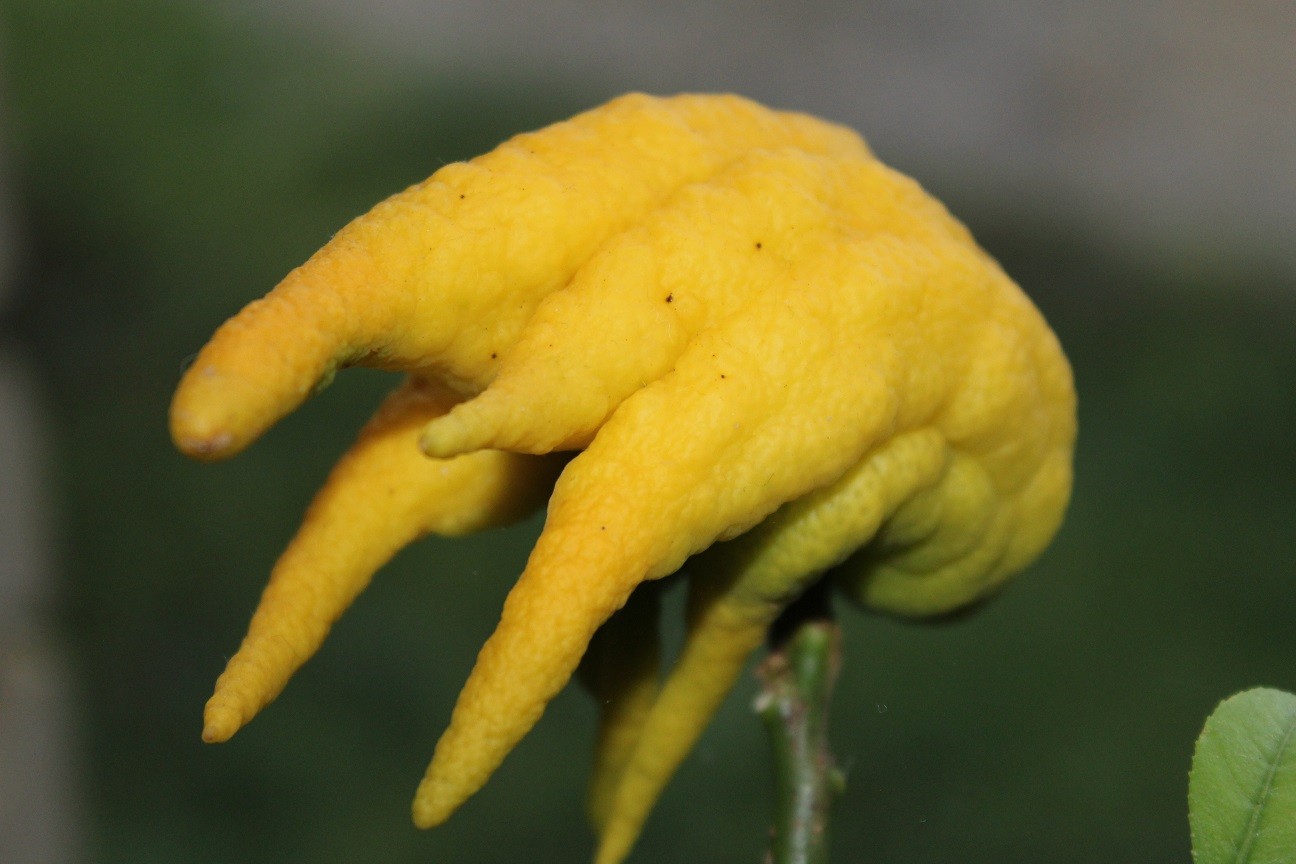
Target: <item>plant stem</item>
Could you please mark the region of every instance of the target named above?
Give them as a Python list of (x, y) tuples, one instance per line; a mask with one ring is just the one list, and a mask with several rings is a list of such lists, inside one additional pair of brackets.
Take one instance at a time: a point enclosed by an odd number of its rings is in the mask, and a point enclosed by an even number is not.
[(771, 629), (769, 654), (756, 671), (762, 687), (755, 706), (766, 727), (772, 745), (775, 773), (775, 814), (766, 864), (827, 864), (829, 810), (843, 783), (830, 751), (828, 739), (828, 716), (831, 693), (840, 667), (840, 632), (832, 616), (825, 587), (816, 586), (787, 608)]

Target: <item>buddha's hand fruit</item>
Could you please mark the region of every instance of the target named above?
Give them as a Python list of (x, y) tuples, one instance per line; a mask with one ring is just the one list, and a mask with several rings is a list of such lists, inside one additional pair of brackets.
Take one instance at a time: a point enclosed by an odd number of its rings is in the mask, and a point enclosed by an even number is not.
[[(604, 864), (624, 858), (651, 806), (783, 606), (822, 576), (866, 607), (915, 616), (944, 613), (984, 596), (1036, 557), (1056, 532), (1069, 496), (1076, 411), (1070, 372), (1057, 341), (1037, 310), (936, 200), (876, 160), (854, 132), (807, 116), (775, 112), (734, 96), (630, 96), (535, 133), (519, 136), (471, 162), (451, 165), (357, 219), (273, 291), (221, 327), (183, 378), (172, 405), (171, 430), (179, 449), (199, 458), (221, 458), (241, 449), (346, 365), (371, 366), (410, 373), (331, 475), (274, 571), (247, 635), (206, 705), (204, 738), (223, 742), (275, 697), (382, 562), (422, 533), (462, 533), (513, 519), (550, 497), (544, 530), (466, 684), (413, 804), (419, 826), (440, 824), (484, 782), (578, 668), (605, 708), (590, 805)], [(671, 674), (658, 686), (654, 581), (674, 572), (692, 555), (687, 639)]]

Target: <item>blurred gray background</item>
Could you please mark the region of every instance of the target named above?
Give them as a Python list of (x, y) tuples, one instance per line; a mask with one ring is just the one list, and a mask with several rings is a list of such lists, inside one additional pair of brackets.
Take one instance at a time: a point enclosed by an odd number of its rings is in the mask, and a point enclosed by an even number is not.
[(261, 3), (230, 2), (226, 9), (321, 35), (363, 62), (383, 61), (427, 77), (469, 75), (504, 82), (544, 77), (582, 83), (600, 97), (636, 88), (652, 92), (735, 91), (766, 102), (832, 117), (860, 129), (880, 153), (896, 164), (1005, 208), (1051, 213), (1063, 208), (1101, 240), (1145, 253), (1151, 245), (1159, 254), (1199, 245), (1205, 255), (1240, 252), (1296, 256), (1296, 58), (1296, 10), (1286, 3), (1221, 3), (1204, 0), (1134, 3), (1113, 0), (1049, 3), (984, 0), (956, 4), (933, 2), (633, 2), (602, 4), (561, 0), (544, 4), (382, 2), (359, 7), (341, 0), (280, 0), (269, 14)]
[[(1186, 772), (1194, 736), (1216, 700), (1256, 683), (1296, 690), (1295, 490), (1296, 158), (1296, 8), (1288, 3), (876, 3), (502, 3), (0, 0), (0, 862), (584, 860), (591, 849), (581, 807), (594, 715), (583, 693), (566, 693), (483, 792), (445, 827), (425, 834), (408, 825), (408, 800), (467, 670), (540, 523), (464, 541), (427, 541), (394, 561), (274, 706), (227, 746), (203, 748), (197, 736), (201, 705), (246, 622), (265, 575), (319, 481), (391, 380), (355, 371), (231, 464), (192, 466), (171, 451), (164, 432), (167, 397), (185, 361), (221, 320), (268, 289), (352, 216), (443, 164), (626, 91), (727, 90), (856, 126), (881, 156), (943, 198), (1044, 309), (1074, 360), (1082, 406), (1076, 501), (1059, 541), (1014, 588), (969, 621), (919, 628), (842, 610), (848, 643), (833, 736), (849, 778), (834, 821), (835, 861), (1187, 861)], [(768, 761), (744, 684), (668, 790), (632, 861), (756, 861), (768, 819)]]

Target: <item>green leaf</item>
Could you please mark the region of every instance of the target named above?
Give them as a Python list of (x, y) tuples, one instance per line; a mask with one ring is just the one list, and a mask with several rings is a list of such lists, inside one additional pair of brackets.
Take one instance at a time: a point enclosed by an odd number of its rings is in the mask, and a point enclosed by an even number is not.
[(1240, 693), (1222, 702), (1208, 719), (1197, 742), (1189, 784), (1189, 813), (1195, 864), (1296, 864), (1296, 695), (1272, 689), (1259, 688)]

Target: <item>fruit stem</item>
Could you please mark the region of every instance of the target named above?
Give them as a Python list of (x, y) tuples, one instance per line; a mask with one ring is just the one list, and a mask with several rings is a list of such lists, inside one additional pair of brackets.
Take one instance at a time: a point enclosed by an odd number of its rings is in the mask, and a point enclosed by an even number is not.
[(775, 809), (766, 864), (827, 864), (829, 810), (844, 784), (829, 748), (828, 721), (830, 698), (840, 667), (840, 630), (833, 619), (826, 582), (812, 587), (783, 612), (770, 630), (769, 654), (756, 671), (761, 688), (754, 707), (764, 722), (771, 743), (775, 778)]

